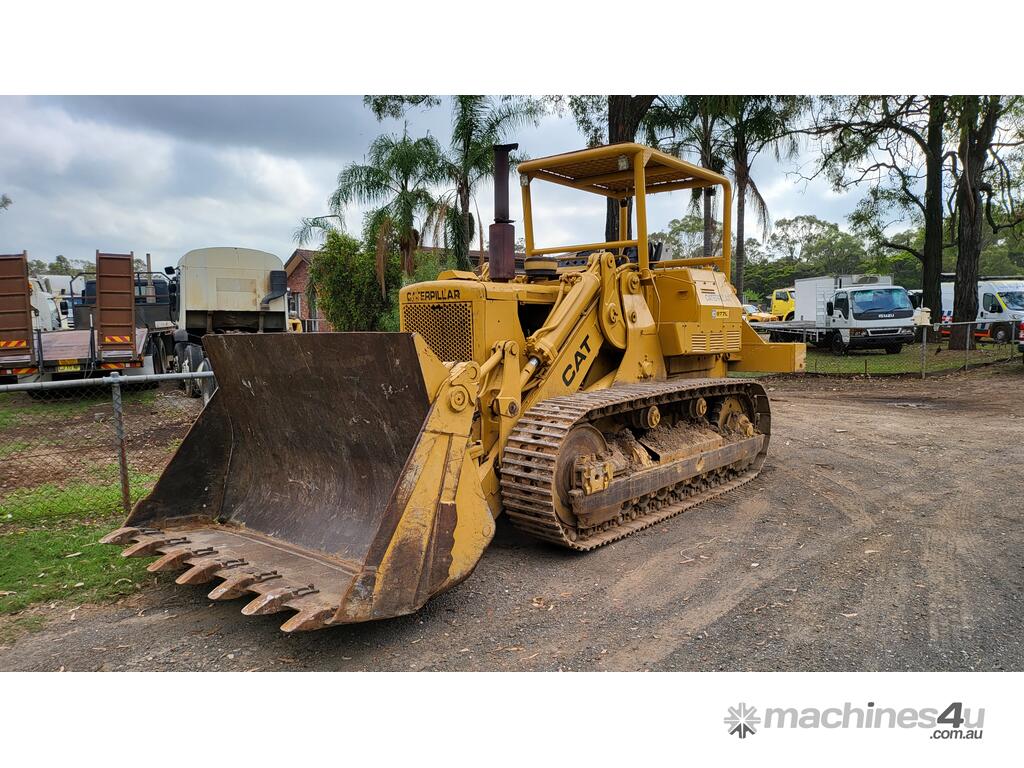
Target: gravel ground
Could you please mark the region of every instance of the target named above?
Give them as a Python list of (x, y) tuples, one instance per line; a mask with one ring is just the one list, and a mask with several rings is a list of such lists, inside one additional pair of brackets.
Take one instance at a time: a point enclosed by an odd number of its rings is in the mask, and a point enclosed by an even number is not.
[(294, 636), (279, 633), (280, 616), (245, 618), (236, 604), (210, 603), (205, 589), (177, 587), (167, 579), (115, 605), (44, 608), (46, 625), (0, 650), (2, 670), (842, 670), (1024, 670), (1024, 535), (1020, 469), (1024, 462), (1024, 405), (1020, 395), (1024, 368), (1009, 364), (985, 371), (928, 380), (777, 379), (768, 383), (773, 401), (773, 437), (766, 468), (754, 482), (665, 523), (590, 554), (579, 555), (539, 544), (503, 525), (472, 577), (415, 616)]

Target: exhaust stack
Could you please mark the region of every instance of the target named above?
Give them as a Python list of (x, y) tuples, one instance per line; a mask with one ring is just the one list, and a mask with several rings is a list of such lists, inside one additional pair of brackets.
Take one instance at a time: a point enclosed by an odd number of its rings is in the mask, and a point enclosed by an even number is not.
[(509, 152), (518, 148), (518, 143), (494, 145), (495, 172), (494, 177), (494, 222), (489, 227), (489, 248), (488, 259), (490, 280), (506, 282), (514, 278), (515, 272), (514, 250), (515, 232), (512, 221), (509, 217)]

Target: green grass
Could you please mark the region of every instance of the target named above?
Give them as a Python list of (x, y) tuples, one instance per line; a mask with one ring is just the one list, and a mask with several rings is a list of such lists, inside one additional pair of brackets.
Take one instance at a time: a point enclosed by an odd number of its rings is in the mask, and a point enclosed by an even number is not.
[(26, 450), (41, 445), (38, 442), (33, 444), (23, 441), (16, 440), (0, 444), (0, 458), (7, 458)]
[[(890, 355), (881, 350), (853, 351), (843, 356), (835, 356), (830, 351), (807, 347), (806, 371), (810, 373), (885, 375), (886, 374), (921, 374), (921, 346), (916, 344), (904, 346), (900, 354)], [(949, 350), (944, 343), (939, 345), (929, 344), (925, 356), (927, 373), (934, 373), (959, 370), (965, 365), (965, 352), (961, 350)], [(970, 350), (966, 357), (971, 366), (1007, 360), (1009, 356), (1005, 345), (980, 344), (974, 349)]]
[(147, 558), (121, 558), (119, 547), (97, 544), (99, 538), (118, 524), (116, 519), (108, 518), (105, 522), (94, 525), (77, 525), (60, 529), (37, 528), (15, 532), (0, 536), (0, 589), (0, 597), (0, 615), (14, 613), (36, 603), (63, 601), (82, 603), (103, 601), (131, 593), (147, 578), (146, 565), (151, 561)]
[[(98, 545), (98, 538), (119, 525), (123, 517), (118, 464), (112, 448), (111, 453), (97, 458), (87, 451), (80, 460), (69, 461), (66, 468), (57, 461), (43, 474), (24, 475), (44, 482), (29, 488), (4, 488), (0, 496), (0, 642), (7, 643), (42, 626), (50, 612), (27, 608), (55, 603), (68, 606), (108, 601), (136, 590), (142, 583), (154, 579), (144, 571), (149, 558), (121, 558), (119, 547)], [(43, 445), (72, 452), (85, 446), (68, 435), (67, 442), (55, 443), (47, 435), (56, 432), (65, 438), (64, 426), (93, 430), (92, 413), (110, 414), (109, 389), (97, 394), (76, 391), (50, 400), (35, 400), (22, 393), (0, 394), (0, 460), (15, 464), (20, 460), (32, 467), (31, 451)], [(155, 403), (158, 392), (151, 389), (125, 390), (126, 417)], [(156, 474), (131, 472), (130, 493), (133, 502), (148, 493), (158, 478)], [(3, 436), (4, 429), (17, 431)]]
[[(96, 389), (74, 390), (65, 390), (66, 394), (58, 394), (47, 400), (36, 400), (23, 393), (0, 393), (0, 430), (23, 423), (54, 419), (62, 419), (81, 416), (98, 407), (110, 409), (111, 399), (109, 388), (104, 387), (98, 393)], [(123, 391), (123, 402), (126, 407), (136, 404), (149, 405), (155, 402), (157, 391), (153, 389), (140, 389), (135, 391), (129, 390)]]
[[(19, 489), (9, 492), (4, 500), (0, 502), (0, 525), (11, 524), (15, 525), (48, 520), (93, 518), (122, 513), (120, 480), (101, 484), (84, 482), (65, 485), (46, 484), (23, 490)], [(147, 494), (156, 481), (156, 474), (137, 474), (130, 477), (130, 494), (133, 502)]]

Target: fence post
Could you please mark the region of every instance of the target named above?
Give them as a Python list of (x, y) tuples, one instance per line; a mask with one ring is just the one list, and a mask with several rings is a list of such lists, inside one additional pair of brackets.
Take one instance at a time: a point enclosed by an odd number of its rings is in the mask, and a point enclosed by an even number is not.
[(970, 345), (973, 340), (972, 336), (973, 336), (971, 325), (967, 322), (965, 329), (964, 340), (965, 362), (964, 371), (967, 372), (969, 368)]
[(120, 379), (120, 375), (115, 371), (110, 375), (111, 383), (112, 401), (115, 432), (118, 448), (121, 492), (123, 511), (127, 517), (131, 511), (131, 502), (126, 450), (126, 440), (124, 426)]
[(927, 347), (927, 342), (929, 327), (927, 326), (920, 326), (922, 342), (921, 345), (921, 378), (926, 379), (926, 363), (927, 359), (926, 355)]

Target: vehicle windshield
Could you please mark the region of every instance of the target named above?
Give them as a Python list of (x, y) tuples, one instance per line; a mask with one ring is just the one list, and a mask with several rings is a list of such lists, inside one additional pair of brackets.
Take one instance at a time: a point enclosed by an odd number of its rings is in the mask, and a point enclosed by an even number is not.
[(751, 304), (744, 304), (743, 307), (744, 311), (749, 314), (754, 313), (759, 311), (757, 307)]
[(1024, 311), (1024, 290), (1016, 290), (1012, 291), (1005, 291), (998, 294), (1005, 305), (1007, 309), (1013, 310)]
[(896, 287), (851, 291), (851, 300), (854, 317), (866, 319), (870, 316), (878, 317), (883, 314), (894, 314), (898, 316), (906, 317), (912, 315), (912, 306), (905, 289)]

